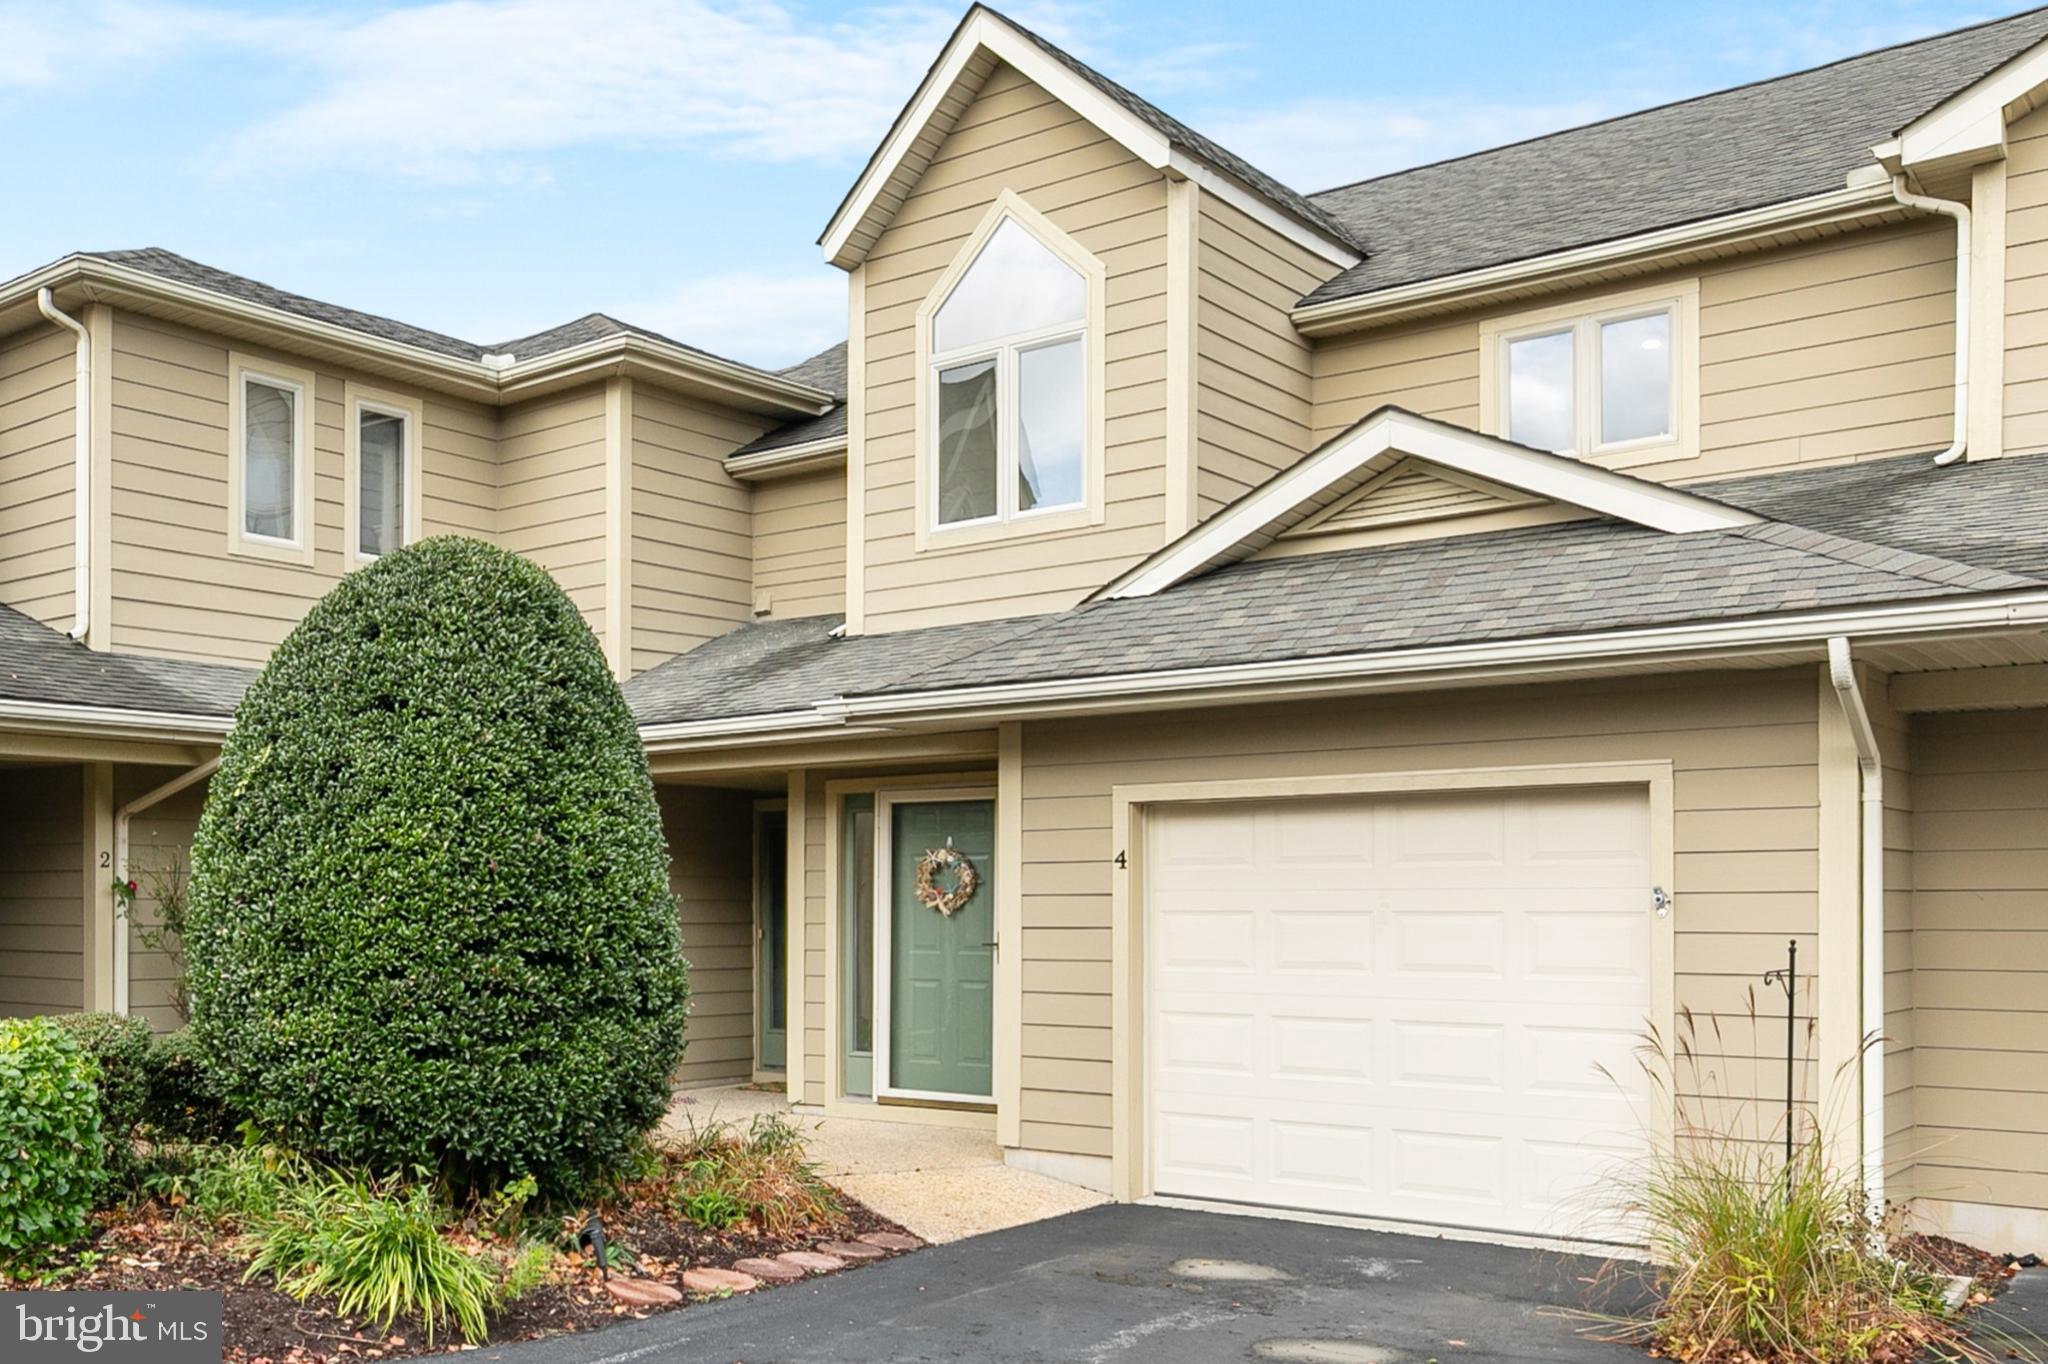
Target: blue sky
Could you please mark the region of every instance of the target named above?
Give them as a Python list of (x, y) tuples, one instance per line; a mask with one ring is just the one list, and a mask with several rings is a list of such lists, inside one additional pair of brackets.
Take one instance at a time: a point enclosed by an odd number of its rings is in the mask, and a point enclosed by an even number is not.
[[(823, 265), (814, 238), (966, 5), (897, 0), (871, 5), (758, 0), (436, 0), (407, 4), (239, 4), (226, 0), (0, 0), (0, 178), (11, 198), (0, 218), (0, 278), (80, 249), (157, 245), (300, 292), (490, 343), (600, 309), (757, 364), (787, 364), (843, 335), (843, 276)], [(1315, 189), (1794, 69), (2009, 12), (1951, 0), (1697, 0), (1693, 3), (1300, 3), (1290, 0), (1016, 0), (1010, 12), (1297, 189)]]

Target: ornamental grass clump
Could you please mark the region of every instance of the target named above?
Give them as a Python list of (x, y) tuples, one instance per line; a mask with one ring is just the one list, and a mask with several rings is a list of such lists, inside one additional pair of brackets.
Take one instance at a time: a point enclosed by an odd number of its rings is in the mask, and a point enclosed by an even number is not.
[(1890, 1257), (1860, 1179), (1832, 1163), (1823, 1109), (1802, 1100), (1788, 1116), (1779, 1099), (1757, 1100), (1730, 1090), (1728, 1071), (1761, 1076), (1783, 1061), (1752, 1045), (1731, 1046), (1714, 1019), (1702, 1027), (1691, 1013), (1682, 1011), (1675, 1046), (1652, 1031), (1640, 1049), (1655, 1103), (1668, 1104), (1676, 1115), (1675, 1132), (1608, 1191), (1622, 1218), (1646, 1239), (1651, 1265), (1610, 1264), (1601, 1284), (1611, 1294), (1648, 1275), (1648, 1310), (1624, 1316), (1589, 1314), (1590, 1334), (1647, 1346), (1659, 1357), (1713, 1364), (1848, 1364), (1852, 1361), (1981, 1360), (1992, 1358), (1953, 1323), (1942, 1301), (1940, 1280)]
[(405, 547), (348, 576), (285, 638), (243, 701), (212, 782), (193, 848), (186, 935), (193, 1042), (227, 1099), (279, 1142), (322, 1161), (380, 1170), (428, 1167), (451, 1190), (486, 1188), (531, 1173), (548, 1192), (577, 1190), (602, 1177), (664, 1115), (683, 1042), (686, 984), (660, 820), (636, 726), (591, 631), (561, 588), (535, 564), (476, 541), (448, 536)]

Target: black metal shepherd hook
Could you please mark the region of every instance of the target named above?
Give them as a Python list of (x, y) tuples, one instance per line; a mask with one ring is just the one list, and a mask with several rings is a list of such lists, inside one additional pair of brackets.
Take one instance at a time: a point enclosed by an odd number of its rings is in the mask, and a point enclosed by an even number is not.
[(1787, 967), (1766, 972), (1763, 978), (1765, 984), (1782, 984), (1786, 998), (1786, 1036), (1785, 1153), (1786, 1177), (1789, 1190), (1793, 1167), (1794, 1121), (1794, 1065), (1796, 1045), (1795, 1008), (1797, 939), (1788, 940)]

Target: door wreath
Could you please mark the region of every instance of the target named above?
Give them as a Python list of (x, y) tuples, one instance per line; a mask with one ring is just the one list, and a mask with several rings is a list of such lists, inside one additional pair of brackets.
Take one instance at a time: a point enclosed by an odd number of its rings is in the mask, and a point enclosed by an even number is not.
[[(928, 850), (918, 862), (915, 873), (914, 894), (919, 903), (950, 917), (969, 902), (978, 887), (979, 875), (973, 863), (950, 845), (943, 848)], [(936, 878), (949, 868), (955, 874), (952, 889), (943, 889)]]

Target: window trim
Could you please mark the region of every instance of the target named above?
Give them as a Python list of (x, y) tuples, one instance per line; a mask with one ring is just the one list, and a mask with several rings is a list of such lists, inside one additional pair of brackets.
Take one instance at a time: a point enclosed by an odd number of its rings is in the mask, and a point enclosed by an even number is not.
[(375, 562), (380, 556), (360, 552), (360, 416), (365, 411), (404, 419), (403, 543), (409, 545), (421, 538), (423, 493), (422, 435), (424, 423), (423, 403), (416, 397), (348, 382), (344, 386), (345, 457), (344, 494), (344, 560), (351, 568)]
[[(1106, 267), (1012, 190), (1001, 192), (916, 310), (914, 531), (915, 549), (948, 548), (1101, 524), (1105, 518), (1104, 471), (1106, 308)], [(1014, 499), (1015, 438), (1009, 423), (999, 424), (997, 513), (993, 516), (943, 524), (937, 521), (938, 370), (989, 358), (997, 361), (998, 413), (1016, 413), (1017, 357), (1024, 351), (1076, 338), (1081, 341), (1083, 374), (1083, 440), (1080, 502), (1022, 511), (1007, 510)], [(994, 233), (1006, 221), (1011, 221), (1083, 277), (1087, 307), (1081, 324), (1060, 324), (949, 352), (933, 352), (932, 335), (935, 317)]]
[[(229, 355), (229, 483), (228, 550), (232, 554), (306, 566), (314, 564), (313, 465), (315, 457), (313, 407), (316, 397), (316, 376), (312, 370), (231, 351)], [(288, 539), (254, 534), (245, 530), (247, 464), (246, 387), (252, 381), (295, 392), (293, 432), (293, 536)]]
[[(1510, 372), (1506, 352), (1513, 341), (1569, 330), (1573, 333), (1574, 450), (1558, 452), (1615, 469), (1696, 457), (1699, 449), (1699, 285), (1696, 277), (1592, 298), (1486, 319), (1480, 323), (1480, 430), (1507, 440)], [(1596, 439), (1601, 420), (1601, 326), (1661, 313), (1670, 316), (1670, 434), (1613, 442)]]

